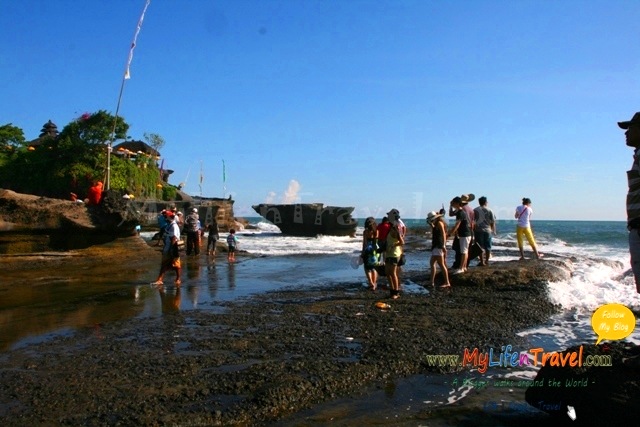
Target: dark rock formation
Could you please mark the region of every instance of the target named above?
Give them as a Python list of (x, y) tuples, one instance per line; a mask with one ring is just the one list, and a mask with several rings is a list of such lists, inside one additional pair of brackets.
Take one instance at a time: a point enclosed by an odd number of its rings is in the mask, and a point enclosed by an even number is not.
[(350, 236), (355, 235), (357, 221), (351, 217), (354, 207), (345, 207), (325, 206), (319, 202), (309, 204), (262, 204), (251, 206), (257, 213), (280, 228), (283, 234), (298, 236), (307, 236), (311, 237), (319, 235)]
[[(576, 354), (575, 360), (582, 360), (582, 366), (571, 367), (568, 362), (563, 366), (551, 366), (549, 361), (540, 369), (534, 381), (534, 386), (528, 388), (525, 395), (526, 401), (533, 406), (553, 416), (557, 425), (562, 424), (574, 426), (583, 425), (594, 425), (595, 420), (599, 420), (598, 424), (602, 425), (604, 420), (621, 425), (636, 425), (640, 417), (640, 347), (626, 342), (614, 342), (597, 345), (587, 343), (565, 350), (561, 355), (570, 357), (572, 353)], [(568, 414), (568, 407), (572, 407), (575, 412), (576, 419), (572, 420)], [(588, 357), (594, 366), (585, 366)]]
[[(136, 226), (140, 220), (140, 214), (130, 200), (123, 198), (123, 194), (112, 191), (104, 192), (100, 204), (93, 206), (69, 200), (56, 199), (18, 193), (8, 190), (0, 189), (0, 232), (46, 235), (50, 235), (50, 247), (66, 249), (89, 246), (96, 243), (101, 243), (119, 237), (133, 234)], [(70, 239), (76, 242), (69, 244)]]

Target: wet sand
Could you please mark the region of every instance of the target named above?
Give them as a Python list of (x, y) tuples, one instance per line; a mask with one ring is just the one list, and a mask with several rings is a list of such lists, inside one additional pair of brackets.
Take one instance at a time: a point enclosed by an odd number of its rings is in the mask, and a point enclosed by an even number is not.
[[(74, 333), (58, 335), (50, 339), (26, 344), (0, 354), (0, 421), (7, 426), (53, 424), (90, 425), (262, 425), (267, 424), (290, 425), (324, 424), (328, 417), (342, 425), (365, 423), (413, 425), (427, 421), (436, 425), (458, 419), (463, 423), (481, 415), (488, 425), (517, 425), (542, 417), (539, 413), (507, 418), (478, 409), (490, 398), (490, 390), (474, 406), (427, 405), (385, 421), (371, 404), (368, 417), (365, 400), (394, 385), (400, 389), (415, 381), (436, 381), (435, 387), (446, 393), (445, 369), (427, 365), (427, 354), (460, 354), (464, 348), (499, 348), (506, 343), (518, 345), (517, 331), (546, 322), (555, 309), (546, 298), (546, 287), (541, 281), (492, 283), (491, 287), (460, 285), (448, 291), (435, 290), (402, 296), (398, 301), (387, 300), (387, 292), (367, 292), (360, 277), (357, 281), (285, 289), (258, 294), (242, 300), (218, 301), (210, 310), (178, 310), (185, 286), (180, 292), (168, 285), (160, 294), (162, 316), (141, 316), (142, 307), (118, 319), (97, 316)], [(157, 271), (157, 252), (135, 245), (140, 250), (118, 254), (112, 248), (95, 248), (83, 253), (81, 265), (91, 259), (104, 263), (104, 270), (87, 273), (87, 279), (107, 276), (115, 270), (122, 255), (131, 255), (137, 262), (122, 266), (122, 274), (128, 274), (130, 280), (148, 281), (149, 269)], [(364, 414), (339, 410), (345, 401), (359, 401)], [(425, 273), (407, 273), (403, 279), (424, 284)], [(4, 263), (17, 276), (35, 268)], [(379, 310), (374, 304), (382, 300), (392, 305), (389, 310)], [(50, 259), (39, 266), (53, 272)]]

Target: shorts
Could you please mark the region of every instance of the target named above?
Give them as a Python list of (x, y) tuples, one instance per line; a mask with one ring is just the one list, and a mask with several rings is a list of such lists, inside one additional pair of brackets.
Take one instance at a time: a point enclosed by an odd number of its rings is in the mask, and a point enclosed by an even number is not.
[(433, 252), (430, 254), (434, 257), (439, 257), (444, 255), (445, 254), (443, 249), (439, 248), (433, 248), (431, 252)]
[(386, 258), (385, 259), (385, 264), (394, 265), (398, 265), (398, 258), (396, 257), (388, 257)]
[(465, 254), (469, 252), (469, 248), (471, 240), (471, 236), (467, 236), (465, 237), (459, 237), (460, 244), (460, 248), (459, 253), (461, 254)]
[(476, 242), (480, 245), (480, 247), (488, 251), (490, 251), (492, 247), (492, 235), (490, 231), (478, 231), (476, 232), (475, 233), (475, 238)]
[(163, 255), (162, 261), (162, 265), (166, 268), (181, 268), (181, 260), (178, 256), (178, 258), (170, 257), (164, 257)]
[(235, 253), (236, 251), (236, 247), (232, 245), (229, 245), (228, 250), (229, 253)]

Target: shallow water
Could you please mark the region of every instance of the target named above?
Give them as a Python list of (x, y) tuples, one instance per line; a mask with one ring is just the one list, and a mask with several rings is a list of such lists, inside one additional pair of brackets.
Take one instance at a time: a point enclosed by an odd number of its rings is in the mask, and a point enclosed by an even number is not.
[[(487, 386), (480, 389), (469, 389), (452, 392), (451, 383), (457, 375), (418, 375), (398, 380), (390, 379), (371, 388), (361, 395), (337, 399), (297, 413), (274, 424), (280, 426), (361, 425), (425, 426), (440, 427), (456, 425), (497, 427), (518, 426), (536, 426), (549, 421), (549, 416), (527, 404), (524, 398), (525, 388), (507, 389), (499, 387)], [(486, 376), (478, 376), (478, 379), (487, 380)]]
[[(36, 263), (29, 257), (24, 257), (24, 262), (32, 265), (19, 269), (10, 269), (4, 274), (0, 287), (0, 351), (70, 333), (76, 328), (95, 327), (105, 322), (147, 316), (157, 316), (167, 312), (193, 309), (216, 310), (218, 302), (231, 300), (282, 287), (328, 282), (363, 281), (365, 275), (351, 267), (349, 257), (343, 254), (330, 255), (320, 258), (309, 255), (298, 255), (283, 257), (252, 257), (240, 254), (236, 263), (228, 263), (223, 252), (214, 259), (202, 253), (198, 256), (182, 256), (182, 286), (177, 290), (173, 284), (174, 277), (172, 271), (165, 274), (165, 285), (162, 290), (148, 284), (156, 279), (161, 255), (158, 247), (151, 247), (141, 256), (139, 242), (121, 239), (101, 246), (99, 250), (110, 256), (88, 256), (82, 251), (41, 253)], [(21, 262), (22, 257), (12, 254), (0, 256), (0, 268), (4, 262)]]
[[(5, 273), (0, 288), (0, 351), (72, 332), (75, 328), (95, 327), (105, 322), (157, 315), (178, 310), (217, 310), (219, 301), (228, 301), (283, 287), (345, 282), (366, 283), (362, 267), (354, 268), (352, 261), (358, 254), (290, 254), (286, 256), (254, 256), (240, 253), (236, 263), (227, 263), (226, 253), (219, 253), (215, 258), (207, 256), (203, 250), (199, 256), (187, 256), (182, 252), (182, 286), (177, 290), (173, 284), (175, 277), (173, 272), (166, 272), (163, 290), (148, 284), (156, 279), (160, 261), (159, 247), (145, 245), (141, 249), (140, 242), (155, 243), (138, 237), (130, 237), (83, 250), (66, 252), (39, 252), (40, 258), (35, 262), (29, 257), (23, 258), (30, 266), (23, 269), (10, 269)], [(406, 269), (420, 268), (426, 262), (421, 255), (410, 256)], [(0, 264), (22, 258), (20, 254), (5, 252), (0, 258)], [(419, 284), (405, 282), (404, 287), (406, 292), (426, 292)]]

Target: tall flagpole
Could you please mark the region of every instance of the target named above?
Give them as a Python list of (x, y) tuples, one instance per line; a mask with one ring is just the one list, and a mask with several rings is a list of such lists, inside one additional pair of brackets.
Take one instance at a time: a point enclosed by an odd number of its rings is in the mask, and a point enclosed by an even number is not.
[(143, 10), (135, 30), (128, 56), (127, 62), (120, 89), (114, 120), (113, 128), (110, 140), (108, 141), (107, 154), (107, 169), (106, 190), (110, 189), (111, 156), (113, 141), (114, 143), (118, 115), (125, 83), (126, 80), (130, 79), (130, 66), (132, 61), (134, 49), (136, 45), (136, 41), (141, 28), (146, 11), (151, 1), (152, 0), (146, 0)]
[(223, 158), (222, 160), (222, 169), (223, 187), (223, 200), (226, 196), (226, 178), (225, 163)]
[(200, 192), (200, 196), (202, 202), (203, 193), (202, 192), (203, 176), (202, 165), (203, 163), (201, 159), (200, 176), (199, 184)]

